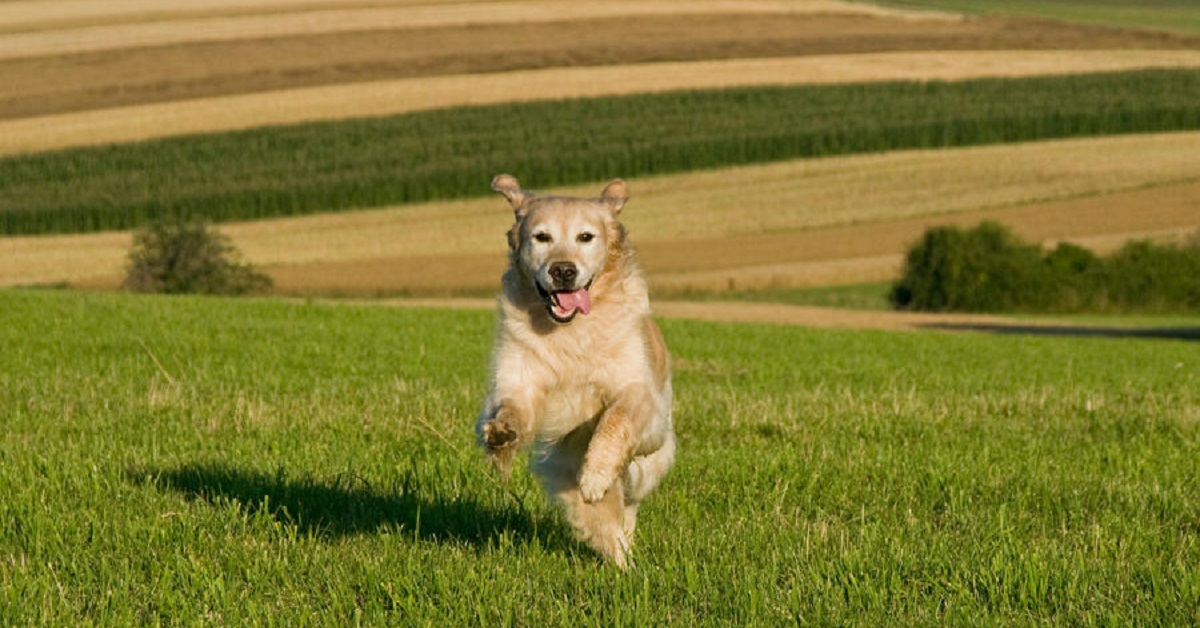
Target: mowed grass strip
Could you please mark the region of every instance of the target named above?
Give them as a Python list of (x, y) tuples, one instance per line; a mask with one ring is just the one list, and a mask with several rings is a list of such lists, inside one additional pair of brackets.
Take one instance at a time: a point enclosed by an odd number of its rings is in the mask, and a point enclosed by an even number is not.
[(504, 170), (547, 187), (602, 179), (617, 173), (630, 177), (789, 159), (902, 149), (960, 146), (1092, 135), (1193, 129), (1200, 126), (1200, 74), (1188, 71), (1148, 71), (1097, 75), (936, 83), (899, 83), (783, 88), (753, 88), (505, 105), (424, 112), (395, 117), (303, 125), (10, 158), (0, 161), (0, 191), (6, 199), (0, 215), (0, 232), (8, 234), (94, 231), (128, 228), (161, 216), (202, 216), (215, 221), (240, 220), (487, 194), (480, 182)]
[(680, 447), (677, 466), (640, 512), (635, 569), (626, 575), (606, 567), (578, 545), (522, 468), (507, 487), (495, 481), (474, 445), (473, 416), (484, 391), (493, 313), (332, 307), (278, 302), (0, 291), (0, 487), (0, 615), (15, 625), (175, 623), (201, 619), (226, 624), (612, 625), (619, 624), (774, 625), (786, 623), (957, 624), (1089, 623), (1183, 625), (1200, 621), (1200, 497), (1200, 367), (1193, 342), (950, 334), (859, 332), (663, 321), (673, 356)]

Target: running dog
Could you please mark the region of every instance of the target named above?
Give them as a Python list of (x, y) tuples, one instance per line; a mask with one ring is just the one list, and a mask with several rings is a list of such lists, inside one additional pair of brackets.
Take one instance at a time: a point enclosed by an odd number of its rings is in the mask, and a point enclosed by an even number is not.
[(532, 445), (531, 467), (549, 494), (564, 506), (567, 519), (581, 540), (620, 568), (627, 568), (639, 504), (656, 487), (674, 462), (675, 444), (671, 417), (672, 395), (667, 352), (661, 332), (651, 318), (647, 289), (618, 216), (628, 197), (626, 184), (619, 179), (609, 182), (597, 199), (539, 196), (522, 189), (514, 177), (502, 174), (494, 178), (491, 188), (507, 198), (516, 218), (507, 235), (510, 261), (498, 300), (499, 321), (492, 363), (492, 387), (476, 423), (477, 439), (503, 478), (509, 477), (514, 451)]

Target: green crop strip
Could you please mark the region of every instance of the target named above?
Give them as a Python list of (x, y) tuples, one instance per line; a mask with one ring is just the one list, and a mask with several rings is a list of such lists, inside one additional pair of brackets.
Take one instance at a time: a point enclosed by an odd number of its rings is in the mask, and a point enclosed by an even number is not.
[(948, 147), (1096, 135), (1200, 129), (1200, 73), (1193, 71), (1147, 71), (1048, 78), (721, 90), (451, 109), (390, 117), (279, 127), (24, 156), (0, 160), (0, 234), (75, 232), (132, 228), (158, 216), (192, 216), (221, 222), (484, 195), (493, 174), (508, 171), (539, 188), (621, 176), (631, 177), (788, 159), (901, 149)]

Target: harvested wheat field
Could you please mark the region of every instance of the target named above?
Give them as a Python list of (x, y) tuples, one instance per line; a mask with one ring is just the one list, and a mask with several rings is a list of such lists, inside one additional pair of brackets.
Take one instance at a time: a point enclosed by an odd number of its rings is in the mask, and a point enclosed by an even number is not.
[[(1200, 38), (1017, 18), (967, 18), (947, 13), (902, 11), (855, 3), (818, 0), (596, 2), (513, 2), (258, 0), (253, 2), (44, 0), (0, 5), (0, 156), (299, 122), (394, 114), (443, 107), (723, 87), (1054, 75), (1150, 68), (1200, 68)], [(997, 219), (1038, 241), (1070, 240), (1106, 250), (1133, 236), (1175, 240), (1200, 227), (1200, 133), (1173, 133), (829, 158), (634, 179), (634, 199), (625, 215), (654, 286), (672, 291), (822, 285), (886, 279), (896, 271), (903, 249), (929, 225)], [(510, 217), (494, 199), (478, 199), (222, 225), (250, 262), (266, 267), (284, 293), (342, 295), (454, 295), (492, 291), (504, 259), (503, 233)], [(129, 233), (0, 238), (0, 286), (59, 283), (111, 288), (120, 280)], [(591, 195), (595, 184), (552, 191)]]
[(1196, 40), (1172, 36), (1000, 19), (947, 21), (913, 20), (864, 14), (856, 7), (855, 12), (764, 14), (760, 13), (653, 15), (634, 18), (601, 17), (579, 21), (522, 23), (519, 37), (513, 37), (513, 25), (500, 23), (392, 28), (380, 24), (358, 32), (284, 35), (278, 33), (213, 42), (172, 43), (152, 46), (118, 46), (121, 38), (106, 40), (114, 49), (84, 53), (48, 46), (46, 54), (0, 58), (0, 84), (20, 85), (22, 89), (0, 92), (0, 119), (238, 94), (449, 75), (476, 74), (557, 67), (619, 65), (673, 61), (779, 58), (893, 52), (1060, 50), (1117, 50), (1134, 51), (1198, 49)]
[(1200, 65), (1200, 39), (1142, 31), (1127, 31), (1016, 19), (964, 19), (946, 14), (885, 10), (865, 4), (837, 2), (688, 2), (662, 0), (637, 3), (508, 2), (504, 3), (381, 2), (371, 3), (267, 2), (230, 4), (42, 2), (0, 14), (0, 85), (20, 86), (0, 93), (0, 155), (315, 120), (381, 115), (448, 106), (747, 85), (897, 80), (949, 80), (993, 76), (1021, 76)]

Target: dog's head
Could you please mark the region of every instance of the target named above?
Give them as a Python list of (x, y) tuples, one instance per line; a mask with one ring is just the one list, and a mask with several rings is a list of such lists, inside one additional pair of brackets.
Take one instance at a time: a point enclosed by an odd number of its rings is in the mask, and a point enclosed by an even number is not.
[(600, 287), (604, 275), (619, 260), (625, 233), (616, 219), (628, 196), (626, 185), (619, 178), (609, 182), (596, 200), (570, 197), (540, 197), (521, 189), (515, 177), (502, 174), (493, 178), (492, 189), (505, 196), (515, 212), (515, 222), (508, 235), (512, 261), (522, 280), (530, 284), (542, 300), (551, 319), (558, 323), (568, 323), (578, 314), (588, 315), (592, 308), (592, 292)]

